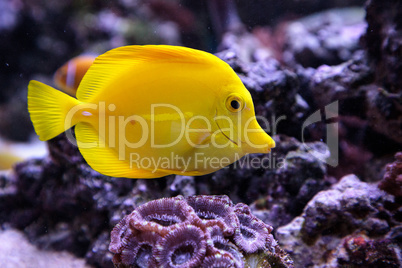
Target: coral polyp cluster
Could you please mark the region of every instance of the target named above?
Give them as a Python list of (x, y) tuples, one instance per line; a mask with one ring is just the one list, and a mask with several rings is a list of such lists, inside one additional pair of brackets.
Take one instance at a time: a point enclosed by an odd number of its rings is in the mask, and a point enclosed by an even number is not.
[[(185, 198), (181, 196), (154, 200), (140, 206), (131, 213), (123, 218), (114, 228), (111, 233), (111, 242), (108, 249), (115, 254), (113, 260), (115, 267), (258, 267), (248, 265), (247, 261), (253, 256), (253, 262), (257, 265), (264, 263), (264, 267), (270, 267), (269, 261), (273, 260), (281, 267), (291, 267), (291, 261), (282, 255), (276, 258), (271, 258), (276, 254), (283, 254), (281, 250), (275, 251), (277, 245), (271, 234), (273, 228), (252, 215), (248, 206), (242, 203), (236, 205), (226, 196), (213, 196), (200, 195)], [(264, 258), (257, 258), (260, 254)]]

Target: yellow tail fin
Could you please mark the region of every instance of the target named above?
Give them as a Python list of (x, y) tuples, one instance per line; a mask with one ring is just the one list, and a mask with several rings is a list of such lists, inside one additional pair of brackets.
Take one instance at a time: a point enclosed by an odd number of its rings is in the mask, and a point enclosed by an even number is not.
[(53, 138), (73, 126), (71, 125), (65, 125), (65, 119), (66, 115), (71, 108), (81, 103), (76, 99), (43, 83), (33, 80), (31, 80), (28, 86), (28, 109), (36, 132), (39, 136), (40, 140), (44, 141)]

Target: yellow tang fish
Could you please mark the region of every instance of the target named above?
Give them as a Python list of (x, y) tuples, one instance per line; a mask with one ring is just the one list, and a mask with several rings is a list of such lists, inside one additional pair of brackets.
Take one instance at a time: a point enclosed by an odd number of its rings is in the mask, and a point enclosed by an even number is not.
[(96, 57), (95, 55), (80, 55), (70, 60), (63, 65), (58, 69), (56, 71), (54, 75), (53, 79), (57, 87), (72, 96), (76, 96), (76, 91), (82, 79), (87, 71), (94, 61)]
[(148, 45), (144, 46), (127, 46), (113, 49), (97, 57), (82, 80), (77, 91), (77, 100), (45, 84), (32, 80), (28, 87), (28, 107), (35, 130), (41, 140), (48, 140), (75, 125), (75, 132), (78, 148), (90, 166), (95, 170), (106, 175), (117, 177), (142, 178), (155, 178), (173, 174), (187, 175), (191, 176), (207, 174), (223, 168), (249, 153), (267, 153), (275, 146), (275, 142), (259, 125), (256, 119), (251, 95), (228, 64), (209, 53), (184, 47), (161, 45)]

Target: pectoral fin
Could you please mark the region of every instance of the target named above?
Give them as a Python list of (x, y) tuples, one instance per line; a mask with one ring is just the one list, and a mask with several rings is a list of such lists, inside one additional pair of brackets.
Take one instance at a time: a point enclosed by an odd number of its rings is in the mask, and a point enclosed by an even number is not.
[(186, 138), (188, 138), (188, 141), (191, 146), (197, 147), (206, 145), (210, 143), (212, 134), (210, 125), (208, 125), (206, 121), (202, 119), (192, 120), (188, 125), (189, 127), (190, 128), (186, 129), (187, 133)]

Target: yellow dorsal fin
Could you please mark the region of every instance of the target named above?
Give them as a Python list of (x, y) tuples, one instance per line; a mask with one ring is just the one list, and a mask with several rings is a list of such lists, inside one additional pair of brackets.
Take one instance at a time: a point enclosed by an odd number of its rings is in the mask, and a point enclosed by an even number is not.
[(89, 165), (95, 170), (105, 175), (115, 177), (140, 178), (156, 178), (165, 176), (171, 173), (159, 171), (154, 172), (147, 170), (131, 168), (129, 161), (119, 160), (117, 152), (108, 146), (102, 145), (97, 132), (89, 123), (80, 122), (76, 126), (75, 131), (79, 150)]
[(164, 45), (147, 45), (143, 46), (133, 45), (131, 46), (125, 46), (113, 49), (97, 57), (83, 78), (77, 92), (77, 99), (84, 102), (90, 102), (97, 93), (108, 84), (130, 68), (141, 68), (141, 64), (146, 64), (150, 62), (188, 63), (205, 64), (209, 64), (215, 67), (226, 68), (231, 68), (227, 64), (212, 54), (198, 50), (184, 47)]

